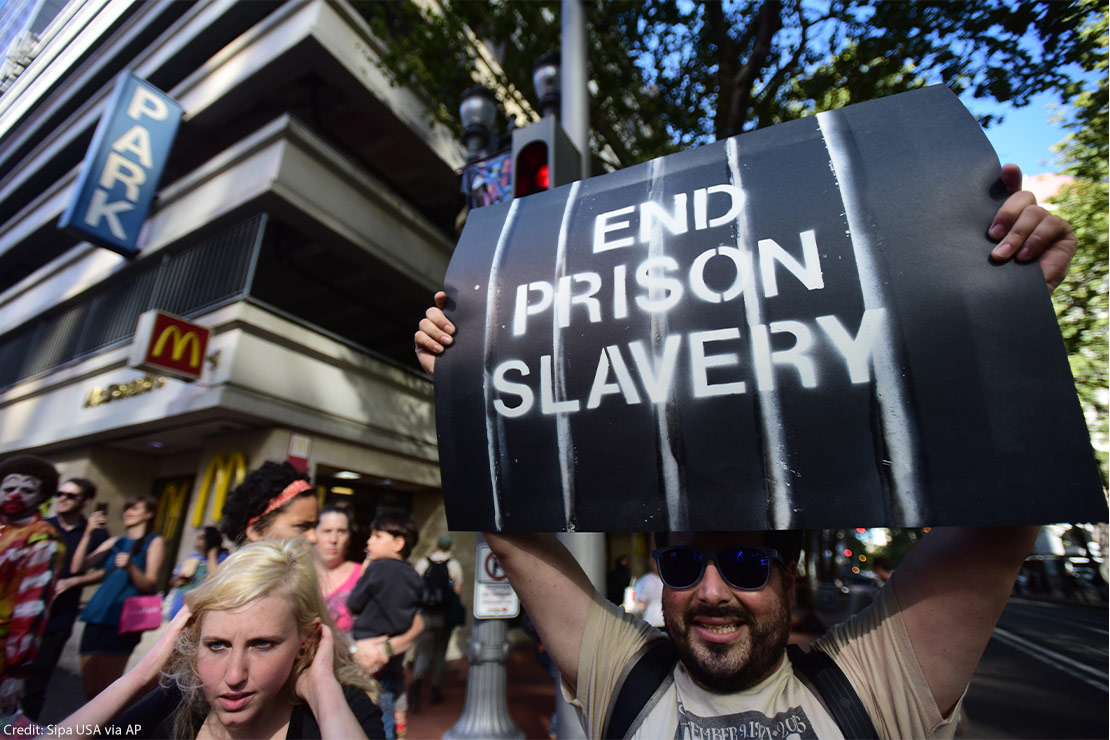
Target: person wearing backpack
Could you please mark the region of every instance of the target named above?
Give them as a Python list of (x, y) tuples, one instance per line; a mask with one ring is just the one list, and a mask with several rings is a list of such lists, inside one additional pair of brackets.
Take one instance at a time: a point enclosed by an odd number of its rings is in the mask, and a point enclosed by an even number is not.
[(438, 537), (436, 549), (426, 557), (419, 559), (415, 565), (416, 572), (422, 576), (423, 592), (421, 612), (425, 622), (425, 630), (417, 642), (413, 668), (414, 679), (408, 689), (408, 703), (411, 711), (419, 711), (424, 678), (431, 672), (430, 702), (435, 705), (444, 701), (441, 689), (447, 648), (453, 629), (461, 624), (454, 615), (461, 612), (459, 598), (461, 594), (463, 577), (461, 564), (449, 554), (454, 542), (449, 534), (443, 534)]

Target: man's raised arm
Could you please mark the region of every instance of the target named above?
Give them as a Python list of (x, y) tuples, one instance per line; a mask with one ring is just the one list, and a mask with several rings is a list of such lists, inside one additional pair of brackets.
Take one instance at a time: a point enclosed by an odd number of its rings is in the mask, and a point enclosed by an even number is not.
[(891, 579), (914, 651), (940, 711), (946, 715), (959, 699), (968, 684), (1010, 595), (1013, 584), (1025, 558), (1033, 548), (1039, 527), (961, 527), (933, 529), (910, 551)]
[(546, 650), (567, 683), (576, 687), (578, 660), (587, 617), (595, 590), (585, 573), (570, 553), (553, 534), (485, 533), (486, 540), (512, 584), (543, 642)]

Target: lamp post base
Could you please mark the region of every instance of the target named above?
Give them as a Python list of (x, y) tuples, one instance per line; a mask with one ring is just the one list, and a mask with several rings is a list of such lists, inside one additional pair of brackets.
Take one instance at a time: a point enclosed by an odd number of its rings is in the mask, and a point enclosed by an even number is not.
[(485, 739), (524, 740), (525, 734), (513, 721), (508, 711), (506, 661), (508, 650), (506, 621), (502, 619), (475, 620), (468, 644), (469, 665), (466, 697), (462, 716), (443, 736), (444, 740), (472, 740)]

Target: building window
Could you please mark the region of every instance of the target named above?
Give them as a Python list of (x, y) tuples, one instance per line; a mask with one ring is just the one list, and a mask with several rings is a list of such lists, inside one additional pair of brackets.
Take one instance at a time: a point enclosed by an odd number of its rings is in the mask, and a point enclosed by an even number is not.
[(212, 237), (187, 244), (181, 249), (166, 250), (117, 279), (112, 279), (54, 311), (45, 312), (32, 321), (0, 337), (0, 388), (6, 388), (31, 377), (55, 370), (69, 363), (131, 341), (140, 314), (147, 310), (158, 309), (189, 318), (246, 297), (255, 257), (267, 218), (266, 214), (258, 214)]

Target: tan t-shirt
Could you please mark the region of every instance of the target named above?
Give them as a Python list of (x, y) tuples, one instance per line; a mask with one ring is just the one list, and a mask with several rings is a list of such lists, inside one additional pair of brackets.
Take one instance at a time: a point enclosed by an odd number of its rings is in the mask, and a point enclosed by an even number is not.
[[(728, 740), (844, 737), (816, 695), (793, 672), (785, 653), (777, 669), (759, 684), (743, 692), (724, 694), (698, 687), (679, 662), (655, 704), (631, 737), (655, 740)], [(891, 588), (884, 588), (875, 603), (851, 620), (837, 626), (814, 644), (832, 656), (847, 676), (867, 710), (881, 738), (953, 737), (958, 706), (947, 718), (940, 715), (915, 656)], [(588, 737), (599, 738), (625, 674), (648, 641), (659, 638), (659, 632), (600, 598), (595, 598), (588, 619), (580, 653), (577, 696), (572, 696), (564, 684), (564, 693), (583, 716)]]

